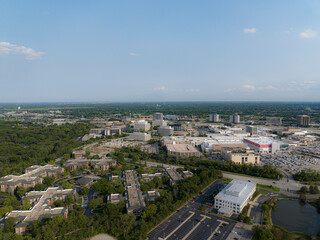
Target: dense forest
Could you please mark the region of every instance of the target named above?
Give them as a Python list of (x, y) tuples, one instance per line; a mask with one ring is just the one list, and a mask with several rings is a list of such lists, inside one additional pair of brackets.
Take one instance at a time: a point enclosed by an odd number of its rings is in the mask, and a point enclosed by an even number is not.
[(21, 124), (17, 122), (10, 122), (0, 121), (0, 162), (1, 166), (0, 171), (0, 177), (9, 174), (19, 174), (23, 173), (26, 167), (36, 164), (44, 164), (54, 160), (66, 154), (70, 154), (75, 147), (80, 146), (81, 143), (76, 139), (89, 131), (90, 126), (86, 124), (73, 124), (75, 125), (68, 124), (60, 126), (54, 125), (47, 126), (43, 125), (37, 125), (29, 123), (25, 123)]

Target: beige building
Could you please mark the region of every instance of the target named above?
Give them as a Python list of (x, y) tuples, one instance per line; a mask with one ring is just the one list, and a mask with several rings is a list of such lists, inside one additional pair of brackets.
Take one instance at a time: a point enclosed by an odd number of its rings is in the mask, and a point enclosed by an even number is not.
[(260, 162), (260, 156), (253, 151), (254, 150), (249, 150), (245, 148), (237, 148), (223, 147), (221, 150), (221, 155), (225, 160), (234, 162), (240, 164), (249, 164), (247, 163), (255, 164), (259, 164)]
[(189, 144), (167, 144), (166, 146), (168, 154), (172, 155), (188, 157), (194, 156), (199, 157), (202, 155), (195, 147)]
[(118, 162), (114, 159), (110, 157), (104, 157), (100, 159), (95, 159), (79, 158), (67, 160), (64, 164), (64, 166), (70, 168), (71, 171), (81, 169), (82, 167), (87, 168), (100, 169), (98, 170), (104, 171), (108, 170), (111, 166), (115, 166), (117, 163)]

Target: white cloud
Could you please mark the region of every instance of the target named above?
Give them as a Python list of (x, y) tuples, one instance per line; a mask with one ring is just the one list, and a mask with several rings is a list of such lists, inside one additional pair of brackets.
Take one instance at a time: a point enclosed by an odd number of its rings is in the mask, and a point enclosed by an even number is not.
[(26, 60), (33, 60), (41, 58), (41, 56), (45, 54), (44, 52), (38, 52), (30, 48), (23, 46), (18, 46), (14, 44), (12, 44), (8, 42), (0, 42), (0, 54), (15, 54), (24, 55)]
[(247, 85), (243, 85), (242, 88), (246, 90), (255, 90), (256, 89), (254, 85), (253, 85), (245, 84)]
[(269, 85), (265, 87), (259, 87), (258, 90), (272, 90), (276, 91), (279, 89), (271, 85)]
[(198, 89), (186, 89), (186, 92), (191, 92), (196, 93), (201, 91)]
[(245, 33), (256, 33), (257, 31), (257, 29), (255, 28), (246, 28), (242, 31)]
[(133, 52), (130, 52), (129, 55), (132, 56), (138, 56), (138, 54)]
[(169, 89), (167, 87), (163, 86), (155, 88), (152, 90), (159, 91), (169, 91)]
[(308, 29), (302, 32), (299, 33), (300, 37), (309, 39), (312, 38), (316, 37), (317, 33), (317, 32), (310, 29)]

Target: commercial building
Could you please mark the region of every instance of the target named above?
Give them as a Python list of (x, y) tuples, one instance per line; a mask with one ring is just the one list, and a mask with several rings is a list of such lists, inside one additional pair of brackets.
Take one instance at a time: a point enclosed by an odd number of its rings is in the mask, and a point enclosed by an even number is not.
[(158, 128), (158, 133), (162, 136), (169, 136), (173, 135), (174, 129), (172, 127), (168, 126), (163, 126)]
[(64, 164), (64, 166), (70, 168), (71, 171), (76, 170), (78, 170), (82, 168), (89, 168), (98, 169), (102, 171), (104, 171), (108, 170), (111, 166), (115, 166), (117, 163), (118, 162), (114, 159), (109, 157), (104, 157), (100, 159), (93, 159), (81, 158), (71, 159), (67, 160)]
[(240, 164), (250, 164), (248, 163), (255, 164), (259, 164), (260, 162), (260, 156), (253, 151), (254, 150), (249, 150), (245, 148), (235, 148), (225, 147), (221, 149), (221, 155), (225, 160), (234, 162)]
[(126, 191), (125, 190), (126, 202), (126, 208), (128, 213), (133, 213), (139, 215), (141, 212), (146, 206), (142, 193), (140, 189), (140, 185), (138, 177), (137, 172), (133, 170), (126, 170), (123, 175), (124, 179), (124, 183)]
[(142, 130), (143, 131), (149, 131), (150, 129), (150, 123), (146, 122), (148, 121), (143, 120), (139, 120), (135, 122), (134, 125), (134, 130), (138, 131)]
[(168, 122), (165, 120), (153, 120), (152, 122), (152, 126), (158, 126), (162, 127), (163, 126), (167, 126)]
[(250, 148), (255, 151), (261, 153), (274, 153), (281, 150), (287, 150), (289, 146), (288, 143), (282, 142), (283, 141), (278, 141), (270, 137), (248, 137), (250, 138), (245, 138), (243, 139)]
[(8, 175), (1, 178), (0, 179), (0, 190), (3, 192), (7, 192), (12, 195), (13, 195), (15, 190), (18, 186), (22, 186), (26, 189), (33, 187), (37, 184), (41, 184), (43, 182), (43, 178), (46, 177), (53, 177), (51, 176), (58, 177), (59, 172), (60, 173), (64, 173), (64, 169), (62, 167), (51, 165), (47, 164), (49, 165), (42, 166), (36, 165), (26, 168), (25, 172), (26, 173), (19, 176), (13, 175)]
[(175, 131), (181, 131), (182, 127), (181, 129), (181, 124), (177, 123), (168, 123), (168, 126), (172, 127), (174, 130)]
[(151, 139), (151, 135), (147, 133), (139, 132), (133, 132), (135, 133), (130, 133), (128, 139), (129, 140), (145, 141), (149, 141)]
[(240, 115), (236, 114), (232, 114), (234, 115), (230, 115), (229, 122), (232, 123), (236, 123), (236, 124), (240, 123)]
[(278, 126), (282, 125), (282, 118), (278, 117), (267, 117), (266, 120), (266, 125), (269, 125)]
[(167, 174), (169, 178), (170, 184), (172, 186), (177, 183), (181, 181), (182, 179), (181, 175), (174, 169), (172, 168), (165, 168), (164, 170), (166, 174)]
[(153, 116), (153, 120), (163, 120), (164, 117), (162, 113), (154, 113)]
[(23, 201), (25, 205), (25, 199), (29, 198), (32, 208), (28, 210), (15, 210), (8, 213), (0, 220), (1, 228), (3, 228), (5, 224), (6, 219), (11, 218), (15, 218), (16, 222), (14, 228), (16, 234), (24, 235), (28, 232), (28, 228), (32, 223), (33, 221), (40, 220), (47, 217), (52, 217), (58, 215), (62, 215), (67, 218), (68, 212), (68, 208), (64, 207), (51, 208), (51, 206), (56, 200), (60, 200), (65, 201), (68, 195), (71, 195), (75, 200), (76, 196), (76, 190), (72, 189), (63, 189), (60, 187), (51, 187), (43, 191), (33, 191), (29, 192), (24, 196)]
[(214, 205), (217, 210), (218, 208), (218, 213), (229, 215), (233, 213), (240, 214), (243, 209), (249, 202), (253, 195), (256, 189), (256, 184), (251, 182), (236, 180), (232, 180), (222, 191), (215, 196), (215, 203)]
[(193, 156), (200, 157), (202, 154), (193, 146), (189, 144), (167, 144), (166, 146), (168, 154), (171, 155), (181, 156), (185, 157), (189, 157)]
[(212, 134), (211, 138), (207, 139), (201, 144), (201, 148), (204, 153), (218, 152), (222, 150), (220, 149), (223, 147), (240, 147), (244, 148), (248, 146), (243, 142), (243, 138), (241, 137), (231, 136), (225, 135), (221, 135), (213, 136)]
[(249, 133), (250, 133), (251, 137), (253, 135), (257, 135), (258, 133), (258, 128), (254, 126), (246, 126), (246, 132)]
[(214, 114), (210, 114), (209, 117), (209, 121), (212, 122), (220, 122), (220, 118), (219, 114), (213, 113)]
[(297, 124), (301, 126), (309, 126), (310, 124), (310, 116), (306, 115), (301, 115), (297, 116)]

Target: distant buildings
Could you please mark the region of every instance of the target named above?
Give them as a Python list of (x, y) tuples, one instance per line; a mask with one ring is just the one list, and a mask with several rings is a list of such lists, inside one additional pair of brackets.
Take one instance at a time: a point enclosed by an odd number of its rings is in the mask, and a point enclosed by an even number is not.
[(0, 179), (0, 190), (3, 192), (7, 192), (12, 195), (14, 194), (15, 189), (19, 186), (21, 186), (27, 189), (33, 187), (37, 184), (41, 184), (43, 182), (43, 178), (46, 177), (53, 177), (51, 176), (58, 177), (59, 172), (60, 173), (64, 173), (64, 169), (61, 167), (52, 165), (38, 166), (40, 165), (35, 165), (30, 167), (26, 168), (25, 172), (26, 173), (19, 176), (13, 175), (8, 175), (1, 178)]
[(234, 115), (230, 115), (229, 122), (232, 123), (236, 123), (236, 124), (240, 123), (240, 115), (236, 114), (232, 114)]
[(310, 116), (306, 115), (301, 115), (297, 116), (297, 124), (301, 126), (309, 126), (310, 124)]
[(164, 117), (162, 113), (154, 113), (153, 116), (153, 120), (163, 120)]
[(58, 215), (62, 215), (67, 218), (68, 212), (68, 208), (64, 207), (51, 208), (51, 206), (56, 200), (60, 200), (65, 201), (68, 195), (71, 195), (74, 200), (76, 197), (76, 190), (70, 189), (63, 189), (60, 187), (50, 187), (43, 191), (32, 191), (27, 193), (23, 199), (25, 205), (25, 199), (29, 198), (32, 208), (28, 210), (15, 210), (10, 212), (6, 214), (4, 218), (0, 220), (1, 228), (3, 228), (5, 224), (6, 218), (15, 218), (16, 222), (14, 228), (16, 234), (24, 235), (28, 232), (28, 227), (36, 220), (40, 220), (47, 217), (52, 217)]
[(158, 133), (162, 136), (169, 136), (173, 135), (174, 129), (172, 127), (168, 126), (163, 126), (158, 128)]
[(269, 125), (278, 126), (282, 125), (282, 118), (278, 117), (267, 117), (266, 120), (266, 125)]
[(129, 140), (145, 141), (149, 141), (151, 139), (151, 135), (147, 133), (139, 132), (133, 132), (135, 133), (130, 133), (128, 139)]
[(117, 163), (118, 162), (114, 159), (109, 157), (104, 157), (100, 159), (89, 159), (85, 158), (82, 157), (82, 158), (71, 159), (67, 160), (64, 164), (64, 166), (70, 168), (71, 171), (81, 169), (82, 167), (87, 168), (100, 169), (98, 170), (104, 171), (108, 170), (111, 166), (115, 166)]
[(221, 149), (221, 155), (225, 160), (234, 162), (240, 164), (250, 164), (248, 163), (255, 164), (259, 164), (260, 162), (260, 157), (257, 153), (256, 155), (253, 150), (249, 150), (245, 148), (235, 148), (225, 147)]
[(258, 133), (258, 128), (254, 126), (246, 126), (246, 132), (249, 133), (250, 133), (251, 137), (253, 135), (257, 135)]
[(212, 122), (220, 122), (220, 118), (219, 114), (213, 113), (214, 114), (210, 114), (209, 117), (209, 121)]
[(168, 122), (165, 120), (153, 120), (152, 123), (153, 128), (154, 127), (158, 126), (162, 127), (163, 126), (167, 126)]
[(181, 129), (181, 124), (179, 123), (168, 123), (168, 126), (172, 127), (174, 130), (175, 131), (181, 131), (182, 127)]
[(215, 203), (214, 207), (218, 209), (218, 213), (223, 214), (230, 215), (233, 213), (240, 214), (244, 207), (248, 204), (254, 193), (256, 189), (256, 184), (251, 182), (236, 180), (232, 180), (220, 193), (215, 196)]
[(176, 115), (166, 115), (165, 114), (164, 119), (174, 121), (178, 121), (179, 119), (180, 118)]
[(74, 158), (78, 158), (83, 157), (86, 155), (86, 151), (82, 150), (76, 150), (78, 151), (74, 151), (72, 154)]
[(195, 147), (189, 144), (167, 144), (166, 146), (168, 154), (171, 155), (189, 157), (194, 156), (199, 157), (202, 155)]
[(211, 139), (207, 139), (201, 144), (201, 148), (203, 152), (208, 153), (221, 151), (221, 148), (226, 147), (240, 147), (244, 148), (247, 147), (246, 143), (243, 142), (243, 138), (242, 137), (230, 136), (222, 135), (218, 135), (216, 136), (212, 136), (212, 138)]
[(166, 174), (167, 174), (169, 178), (170, 184), (172, 186), (177, 183), (181, 181), (182, 179), (181, 175), (174, 169), (172, 168), (165, 168), (164, 170)]
[(149, 131), (151, 126), (149, 125), (151, 124), (144, 120), (139, 120), (135, 122), (134, 125), (134, 130), (139, 131)]

